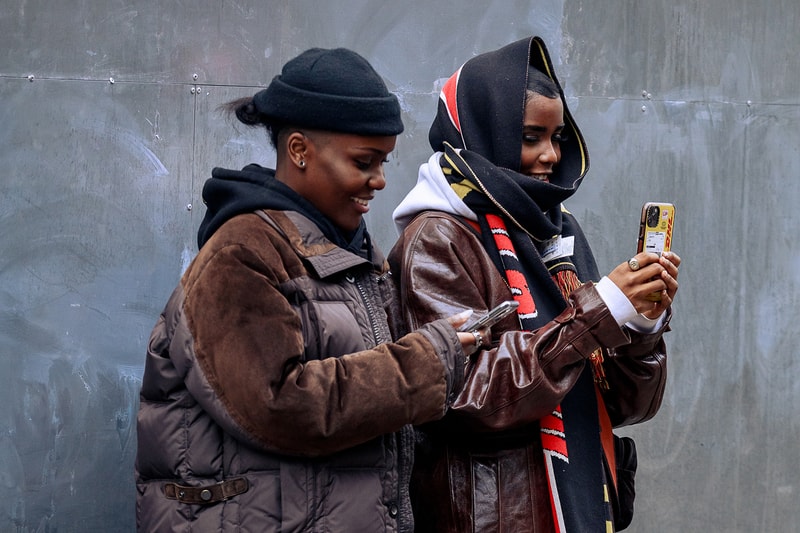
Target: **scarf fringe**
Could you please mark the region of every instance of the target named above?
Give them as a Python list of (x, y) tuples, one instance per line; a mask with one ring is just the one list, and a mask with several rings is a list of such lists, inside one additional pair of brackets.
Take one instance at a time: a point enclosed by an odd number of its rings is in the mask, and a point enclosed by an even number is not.
[[(564, 299), (568, 301), (570, 294), (582, 284), (578, 278), (574, 270), (568, 269), (563, 269), (554, 274), (554, 280), (562, 292)], [(603, 366), (604, 358), (602, 350), (598, 348), (589, 357), (592, 367), (594, 380), (598, 387), (604, 390), (609, 390), (609, 384)]]

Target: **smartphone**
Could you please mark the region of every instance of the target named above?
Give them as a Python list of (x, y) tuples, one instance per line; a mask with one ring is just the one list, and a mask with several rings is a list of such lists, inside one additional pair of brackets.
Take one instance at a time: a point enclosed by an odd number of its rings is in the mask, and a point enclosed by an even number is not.
[(519, 306), (519, 302), (513, 300), (509, 300), (501, 303), (486, 314), (478, 319), (466, 322), (459, 330), (470, 332), (492, 326), (508, 315), (516, 310)]
[[(672, 203), (648, 202), (642, 206), (637, 247), (637, 254), (644, 251), (660, 254), (671, 249), (675, 212), (675, 207)], [(661, 300), (661, 293), (657, 292), (646, 296), (648, 300), (656, 302)]]
[(671, 249), (675, 212), (675, 207), (672, 203), (648, 202), (642, 206), (638, 238), (637, 253), (645, 251), (660, 254)]

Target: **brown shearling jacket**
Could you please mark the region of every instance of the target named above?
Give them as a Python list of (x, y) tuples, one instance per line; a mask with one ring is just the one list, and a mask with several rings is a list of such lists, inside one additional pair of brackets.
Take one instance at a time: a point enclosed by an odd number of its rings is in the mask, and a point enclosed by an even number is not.
[[(444, 533), (512, 531), (541, 533), (554, 531), (542, 451), (537, 430), (529, 431), (530, 426), (559, 404), (585, 367), (587, 358), (597, 347), (605, 347), (604, 369), (611, 388), (603, 396), (614, 427), (640, 422), (651, 418), (660, 407), (666, 379), (666, 354), (661, 331), (646, 335), (619, 327), (590, 282), (573, 292), (566, 311), (536, 332), (522, 332), (514, 315), (492, 327), (492, 346), (471, 356), (464, 387), (456, 397), (447, 415), (440, 421), (418, 427), (418, 443), (411, 489), (417, 531)], [(388, 256), (391, 268), (399, 286), (404, 318), (411, 329), (428, 321), (470, 309), (482, 314), (503, 300), (511, 299), (511, 292), (475, 234), (456, 218), (440, 212), (423, 212), (410, 223)]]
[(464, 376), (464, 355), (453, 328), (442, 320), (428, 324), (392, 343), (386, 310), (392, 299), (386, 262), (376, 249), (371, 263), (330, 243), (310, 220), (294, 212), (272, 211), (238, 215), (221, 226), (202, 248), (183, 276), (151, 334), (141, 389), (136, 467), (137, 525), (140, 531), (232, 531), (273, 532), (412, 531), (407, 489), (413, 441), (409, 425), (441, 418)]

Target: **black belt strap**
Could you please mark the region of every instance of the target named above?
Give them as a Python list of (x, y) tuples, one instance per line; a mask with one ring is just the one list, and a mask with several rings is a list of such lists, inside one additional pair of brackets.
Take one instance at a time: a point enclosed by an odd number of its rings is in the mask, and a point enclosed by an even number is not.
[(195, 504), (211, 504), (220, 502), (242, 493), (246, 492), (249, 488), (249, 484), (246, 478), (233, 478), (210, 485), (197, 487), (191, 486), (184, 486), (173, 483), (164, 483), (164, 494), (169, 499), (174, 499), (184, 503)]

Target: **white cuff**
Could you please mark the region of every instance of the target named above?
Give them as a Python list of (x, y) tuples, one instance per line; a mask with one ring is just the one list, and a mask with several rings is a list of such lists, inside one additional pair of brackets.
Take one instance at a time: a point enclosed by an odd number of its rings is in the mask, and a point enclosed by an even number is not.
[(601, 298), (608, 307), (612, 315), (620, 326), (625, 326), (640, 333), (651, 333), (657, 331), (662, 325), (666, 312), (662, 313), (657, 319), (651, 319), (637, 312), (635, 308), (621, 290), (609, 278), (604, 276), (596, 285), (596, 289)]

